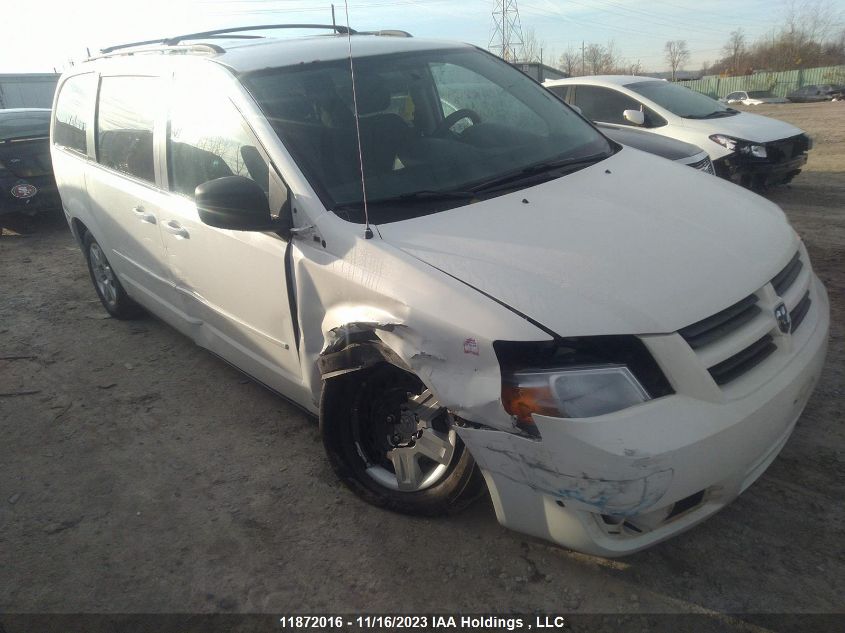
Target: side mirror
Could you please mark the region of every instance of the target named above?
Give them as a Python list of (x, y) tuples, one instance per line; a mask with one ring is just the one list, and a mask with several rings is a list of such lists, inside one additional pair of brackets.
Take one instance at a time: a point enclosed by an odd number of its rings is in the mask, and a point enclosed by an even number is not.
[(246, 231), (266, 231), (279, 229), (278, 222), (271, 217), (267, 196), (260, 186), (252, 179), (241, 176), (226, 176), (206, 182), (196, 187), (195, 198), (199, 216), (202, 222), (210, 226), (223, 229)]
[(623, 118), (633, 124), (640, 126), (644, 125), (645, 121), (645, 116), (643, 112), (639, 110), (627, 109), (623, 111)]
[(578, 106), (577, 105), (569, 104), (571, 109), (572, 109), (580, 115), (584, 116), (583, 115), (582, 109)]

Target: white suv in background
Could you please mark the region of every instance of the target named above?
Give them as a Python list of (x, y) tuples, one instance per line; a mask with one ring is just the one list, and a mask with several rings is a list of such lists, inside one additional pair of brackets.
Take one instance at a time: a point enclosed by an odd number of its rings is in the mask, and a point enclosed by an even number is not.
[(142, 307), (318, 418), (324, 446), (336, 474), (362, 499), (387, 509), (425, 515), (453, 512), (488, 490), (499, 520), (505, 525), (589, 553), (613, 556), (640, 550), (692, 526), (722, 508), (756, 480), (784, 446), (818, 379), (826, 355), (829, 303), (800, 239), (776, 205), (700, 171), (618, 145), (519, 70), (475, 46), (392, 36), (349, 34), (356, 65), (353, 91), (347, 34), (286, 39), (224, 39), (219, 31), (120, 48), (75, 67), (60, 79), (54, 105), (51, 155), (66, 217), (83, 251), (103, 307), (116, 318), (133, 318)]
[(785, 122), (755, 114), (736, 110), (691, 89), (663, 80), (640, 76), (609, 75), (581, 77), (546, 81), (543, 85), (568, 103), (578, 106), (585, 117), (595, 122), (634, 126), (652, 133), (674, 138), (700, 147), (709, 153), (717, 175), (749, 187), (759, 188), (788, 182), (800, 172), (807, 159), (807, 151), (812, 148), (812, 141), (804, 131)]

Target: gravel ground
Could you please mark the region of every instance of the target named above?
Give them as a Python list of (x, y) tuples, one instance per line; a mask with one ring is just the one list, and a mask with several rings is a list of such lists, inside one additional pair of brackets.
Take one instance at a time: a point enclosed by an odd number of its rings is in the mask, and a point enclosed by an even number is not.
[(782, 454), (756, 484), (728, 508), (695, 529), (643, 553), (614, 562), (581, 555), (499, 527), (488, 499), (460, 515), (443, 519), (408, 518), (365, 505), (338, 483), (325, 459), (315, 422), (152, 317), (126, 323), (108, 318), (96, 299), (81, 254), (61, 220), (45, 221), (27, 236), (0, 239), (0, 613), (31, 612), (446, 612), (721, 613), (728, 624), (747, 613), (843, 613), (845, 589), (845, 455), (843, 399), (845, 280), (845, 103), (776, 105), (752, 110), (790, 121), (810, 132), (817, 142), (806, 171), (791, 184), (766, 193), (784, 209), (803, 238), (831, 297), (833, 321), (828, 362), (816, 392)]

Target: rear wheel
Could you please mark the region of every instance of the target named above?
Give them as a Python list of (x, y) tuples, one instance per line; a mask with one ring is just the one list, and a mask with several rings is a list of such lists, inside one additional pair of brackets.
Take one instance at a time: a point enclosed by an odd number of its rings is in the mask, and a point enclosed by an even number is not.
[(451, 426), (448, 412), (416, 377), (385, 363), (372, 369), (332, 379), (324, 386), (320, 422), (324, 445), (335, 472), (354, 492), (372, 504), (405, 513), (430, 516), (455, 512), (465, 507), (483, 492), (483, 480), (471, 456)]
[(131, 319), (136, 318), (142, 314), (142, 308), (128, 296), (108, 261), (104, 251), (89, 231), (83, 238), (83, 247), (92, 281), (98, 296), (105, 309), (114, 317), (120, 319)]

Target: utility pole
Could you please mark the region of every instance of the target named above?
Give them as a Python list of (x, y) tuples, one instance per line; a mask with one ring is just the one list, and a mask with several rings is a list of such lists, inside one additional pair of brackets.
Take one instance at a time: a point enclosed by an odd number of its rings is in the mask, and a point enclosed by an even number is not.
[(582, 41), (582, 60), (581, 75), (584, 76), (586, 75), (585, 68), (585, 44), (583, 40)]
[(336, 30), (335, 6), (336, 5), (332, 4), (331, 3), (332, 22), (333, 28)]
[(524, 54), (524, 38), (517, 4), (517, 0), (494, 0), (494, 5), (492, 13), (492, 24), (490, 41), (488, 45), (489, 50), (503, 59), (510, 62), (520, 61)]
[(543, 48), (541, 46), (540, 51), (540, 57), (539, 59), (540, 63), (538, 71), (538, 79), (541, 84), (544, 80), (544, 74), (543, 70), (544, 70)]

